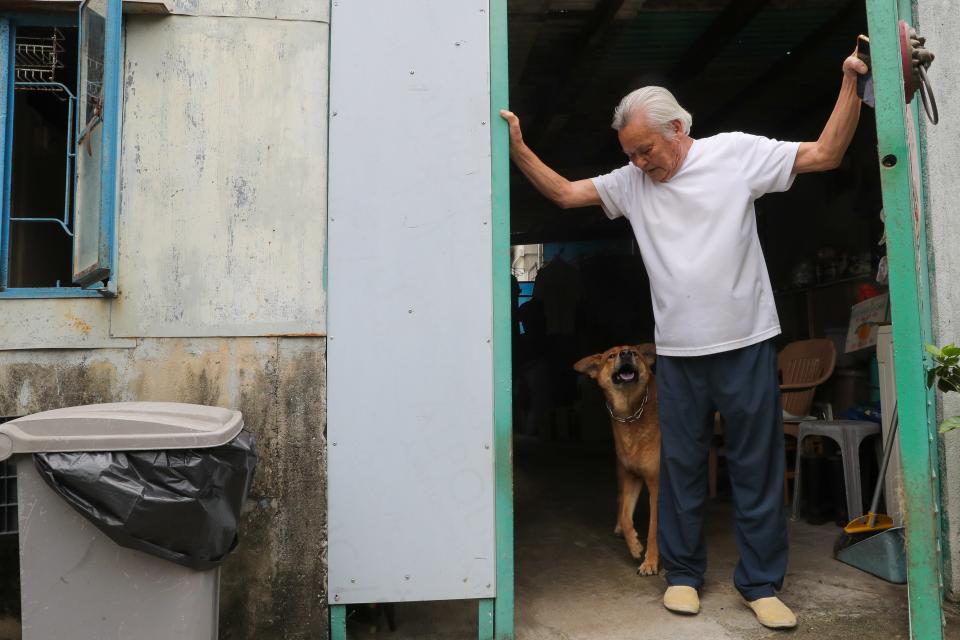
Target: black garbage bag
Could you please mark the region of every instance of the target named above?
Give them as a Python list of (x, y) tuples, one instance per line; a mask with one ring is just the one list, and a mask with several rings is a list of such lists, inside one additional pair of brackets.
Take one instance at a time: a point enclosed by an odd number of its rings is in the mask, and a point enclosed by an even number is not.
[(257, 458), (253, 434), (244, 430), (228, 444), (210, 448), (155, 451), (49, 453), (34, 454), (35, 465), (48, 485), (115, 542), (124, 547), (136, 549), (196, 570), (206, 570), (218, 566), (237, 545), (240, 514), (251, 484)]

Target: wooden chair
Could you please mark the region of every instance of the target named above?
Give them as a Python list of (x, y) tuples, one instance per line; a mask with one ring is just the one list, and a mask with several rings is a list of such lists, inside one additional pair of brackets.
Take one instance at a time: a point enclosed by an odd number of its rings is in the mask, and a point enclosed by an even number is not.
[[(782, 404), (784, 412), (784, 433), (793, 440), (786, 443), (786, 451), (792, 451), (799, 455), (796, 444), (799, 433), (799, 423), (809, 416), (817, 386), (824, 383), (832, 375), (836, 361), (836, 348), (830, 339), (810, 339), (789, 343), (778, 355), (778, 368), (781, 380), (780, 387)], [(708, 496), (713, 499), (717, 494), (717, 474), (719, 451), (715, 443), (711, 448), (708, 461)], [(790, 504), (789, 484), (795, 477), (793, 466), (787, 464), (784, 475), (784, 505)], [(722, 434), (719, 414), (716, 413), (713, 434), (718, 435)]]

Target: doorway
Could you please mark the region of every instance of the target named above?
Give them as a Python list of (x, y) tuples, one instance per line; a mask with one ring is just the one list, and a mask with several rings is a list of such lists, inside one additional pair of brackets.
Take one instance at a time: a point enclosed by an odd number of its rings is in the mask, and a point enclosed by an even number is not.
[[(613, 135), (588, 137), (606, 128), (611, 107), (636, 84), (666, 85), (694, 115), (694, 138), (726, 130), (741, 130), (787, 140), (815, 140), (835, 101), (841, 60), (850, 52), (856, 32), (866, 32), (867, 16), (876, 31), (898, 18), (880, 3), (749, 3), (617, 2), (575, 7), (511, 6), (510, 108), (521, 117), (532, 114), (524, 127), (525, 139), (546, 163), (570, 179), (590, 177), (624, 164)], [(846, 353), (845, 327), (849, 322), (852, 304), (877, 292), (875, 278), (881, 253), (875, 247), (879, 209), (892, 193), (881, 188), (875, 148), (907, 139), (903, 129), (890, 135), (882, 125), (878, 142), (873, 112), (864, 107), (858, 131), (843, 166), (831, 175), (801, 176), (790, 192), (767, 196), (757, 203), (759, 233), (775, 288), (783, 333), (780, 344), (807, 336), (835, 339), (843, 362), (831, 385), (817, 393), (822, 407), (857, 412), (875, 401), (875, 366), (864, 361), (868, 353)], [(554, 211), (521, 180), (512, 194), (512, 241), (518, 244), (549, 243), (565, 246), (614, 234), (600, 212), (578, 216)], [(898, 248), (900, 264), (915, 262), (919, 276), (906, 292), (906, 283), (888, 285), (895, 290), (894, 317), (899, 316), (898, 340), (914, 349), (922, 332), (923, 316), (923, 272), (921, 238), (910, 256)], [(822, 578), (836, 563), (816, 545), (836, 535), (793, 525), (793, 554)], [(524, 521), (522, 495), (524, 445), (517, 448), (517, 584), (524, 585)], [(546, 424), (547, 440), (583, 442), (584, 424), (565, 430), (566, 417)], [(599, 434), (605, 420), (598, 394), (584, 390), (576, 416), (590, 418), (587, 407), (593, 406)], [(888, 593), (884, 601), (898, 603), (894, 623), (907, 632), (906, 591)], [(912, 574), (929, 571), (930, 549), (917, 549), (910, 561)], [(578, 356), (646, 337), (627, 335), (580, 350)], [(937, 488), (929, 489), (910, 507), (922, 513), (933, 508)], [(929, 469), (928, 451), (918, 451), (905, 467)], [(918, 608), (913, 597), (909, 623), (918, 634)], [(607, 448), (608, 494), (612, 494), (612, 459)], [(618, 57), (645, 63), (641, 73)], [(925, 618), (939, 627), (939, 608)], [(517, 608), (525, 609), (523, 589), (518, 587)], [(833, 609), (858, 611), (852, 602)], [(558, 453), (556, 469), (569, 470)], [(923, 426), (929, 426), (929, 415), (917, 416)], [(582, 287), (583, 291), (598, 291), (593, 282)], [(650, 599), (656, 600), (663, 585), (658, 585)], [(798, 573), (795, 559), (787, 576)]]

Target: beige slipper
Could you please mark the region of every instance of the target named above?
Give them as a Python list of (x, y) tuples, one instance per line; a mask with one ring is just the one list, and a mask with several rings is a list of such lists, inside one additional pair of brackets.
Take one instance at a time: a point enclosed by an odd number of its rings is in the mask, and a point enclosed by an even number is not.
[(797, 626), (797, 619), (794, 613), (777, 597), (766, 597), (751, 601), (743, 601), (755, 614), (759, 623), (766, 627), (776, 629), (782, 629), (793, 628)]
[(675, 613), (690, 614), (690, 615), (699, 613), (700, 605), (698, 594), (695, 588), (687, 586), (669, 586), (664, 593), (663, 601), (664, 607)]

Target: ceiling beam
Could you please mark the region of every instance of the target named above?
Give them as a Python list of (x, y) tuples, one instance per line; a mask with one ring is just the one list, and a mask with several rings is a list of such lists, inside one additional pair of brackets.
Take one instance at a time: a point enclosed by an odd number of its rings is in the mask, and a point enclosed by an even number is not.
[(592, 53), (607, 39), (608, 32), (625, 0), (599, 0), (577, 37), (567, 50), (568, 54), (561, 68), (561, 72), (547, 98), (539, 102), (538, 109), (532, 116), (532, 125), (527, 136), (533, 145), (538, 145), (544, 135), (549, 129), (553, 117), (562, 113), (570, 101), (565, 97), (580, 94), (574, 85), (576, 78), (582, 77)]
[(684, 92), (694, 85), (694, 80), (716, 57), (769, 2), (769, 0), (730, 0), (698, 38), (681, 53), (667, 70), (657, 72), (646, 68), (640, 77), (634, 74), (613, 78), (609, 84), (620, 88), (617, 99), (626, 92), (643, 85), (656, 84), (670, 88), (682, 104), (686, 101)]
[(703, 71), (725, 46), (768, 4), (769, 0), (730, 0), (726, 7), (702, 34), (676, 61), (667, 76), (674, 87), (680, 88), (692, 80)]
[[(795, 70), (805, 63), (810, 55), (836, 36), (840, 31), (849, 29), (849, 23), (858, 13), (863, 11), (863, 0), (849, 0), (840, 10), (807, 37), (797, 46), (786, 52), (755, 80), (708, 116), (703, 126), (703, 131), (712, 131), (744, 104), (755, 99), (758, 94), (769, 90), (780, 82), (788, 79)], [(855, 44), (851, 37), (851, 45)]]
[[(516, 47), (513, 40), (510, 41), (510, 49), (509, 53), (515, 65), (516, 74), (511, 71), (511, 84), (514, 85), (525, 76), (529, 62), (530, 55), (537, 43), (545, 17), (549, 12), (552, 0), (539, 0), (535, 9), (524, 16), (537, 18), (535, 30), (523, 49)], [(513, 12), (509, 12), (510, 23), (511, 28), (515, 23), (511, 21), (519, 17)]]

